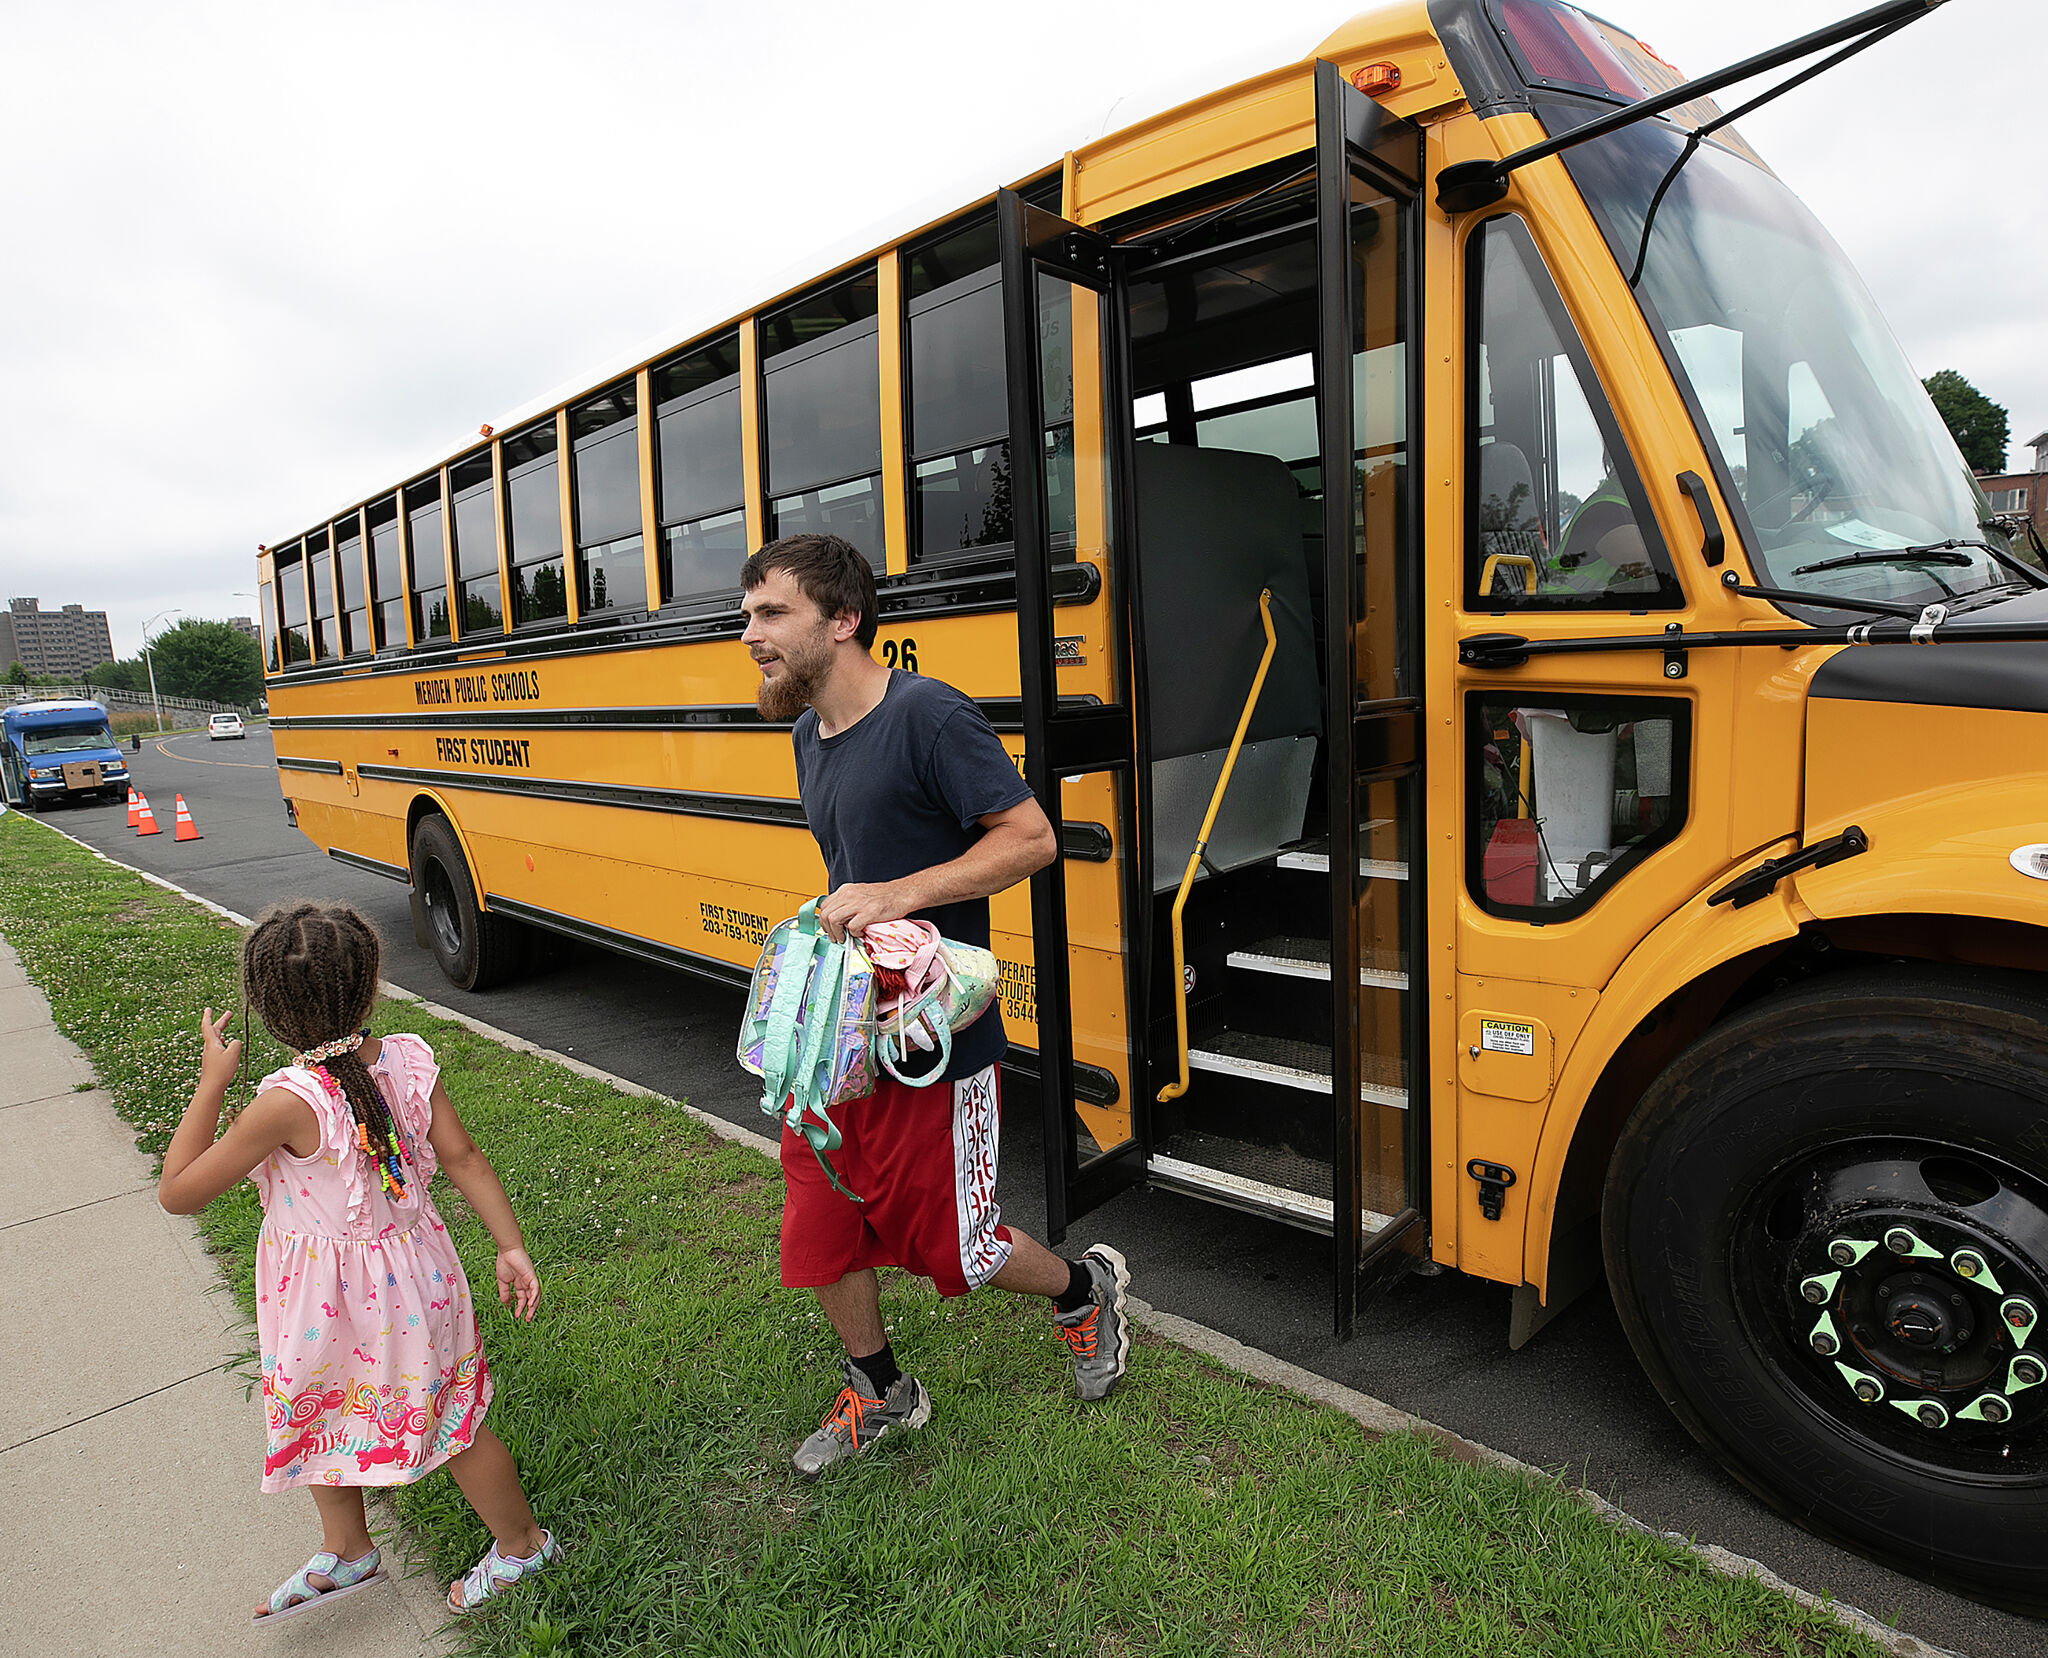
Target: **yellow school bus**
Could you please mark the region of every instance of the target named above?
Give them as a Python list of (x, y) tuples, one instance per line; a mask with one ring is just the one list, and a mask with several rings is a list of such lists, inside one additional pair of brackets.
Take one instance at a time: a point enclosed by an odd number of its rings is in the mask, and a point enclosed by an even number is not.
[(280, 780), (298, 826), (333, 857), (408, 884), (419, 935), (464, 987), (506, 980), (550, 934), (729, 979), (825, 876), (797, 802), (788, 732), (756, 714), (736, 577), (746, 551), (799, 529), (846, 535), (879, 572), (881, 660), (977, 697), (1061, 830), (1063, 858), (993, 906), (1015, 1065), (1036, 1075), (1046, 1106), (1051, 1230), (1140, 1180), (1329, 1234), (1340, 1329), (1393, 1274), (1427, 1260), (1512, 1286), (1516, 1344), (1604, 1270), (1642, 1364), (1678, 1415), (1742, 1480), (1799, 1521), (1898, 1565), (2016, 1607), (2048, 1607), (2048, 1128), (2048, 577), (1999, 526), (1854, 272), (1711, 99), (1725, 86), (1882, 38), (1928, 8), (1905, 0), (1692, 83), (1622, 29), (1556, 0), (1404, 0), (1348, 21), (1310, 54), (1134, 125), (470, 445), (262, 552), (262, 599)]

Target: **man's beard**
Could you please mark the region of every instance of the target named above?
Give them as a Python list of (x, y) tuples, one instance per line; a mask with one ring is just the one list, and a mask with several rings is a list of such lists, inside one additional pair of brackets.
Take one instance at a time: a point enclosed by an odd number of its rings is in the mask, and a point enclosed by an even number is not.
[(792, 722), (809, 706), (829, 675), (832, 662), (831, 646), (826, 644), (816, 648), (806, 648), (799, 654), (781, 656), (781, 672), (772, 678), (764, 677), (757, 686), (757, 710), (765, 720), (778, 723)]

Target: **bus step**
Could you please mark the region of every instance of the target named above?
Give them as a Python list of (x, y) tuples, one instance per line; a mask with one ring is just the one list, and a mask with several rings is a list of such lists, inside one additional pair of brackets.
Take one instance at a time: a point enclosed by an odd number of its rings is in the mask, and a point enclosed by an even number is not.
[[(1329, 1094), (1332, 1086), (1328, 1046), (1222, 1028), (1199, 1048), (1189, 1048), (1190, 1069), (1237, 1076), (1310, 1092)], [(1398, 1060), (1383, 1055), (1361, 1054), (1360, 1100), (1406, 1110), (1407, 1098)]]
[[(1324, 875), (1329, 873), (1328, 842), (1326, 837), (1319, 837), (1302, 843), (1278, 856), (1277, 865), (1280, 869), (1301, 871)], [(1404, 880), (1408, 879), (1408, 863), (1404, 860), (1392, 860), (1360, 857), (1359, 878)], [(1385, 826), (1390, 820), (1372, 820), (1359, 826), (1361, 839), (1371, 831)]]
[[(1208, 1133), (1184, 1131), (1169, 1138), (1147, 1162), (1151, 1184), (1327, 1235), (1331, 1230), (1333, 1169), (1329, 1162), (1305, 1156), (1285, 1146), (1262, 1145)], [(1386, 1225), (1389, 1218), (1361, 1208), (1361, 1230), (1368, 1234)]]
[[(1147, 1160), (1151, 1184), (1327, 1235), (1332, 1231), (1331, 1166), (1294, 1156), (1202, 1134), (1179, 1134)], [(1267, 1167), (1283, 1160), (1300, 1168)]]
[[(1279, 935), (1259, 942), (1247, 949), (1229, 952), (1226, 965), (1252, 971), (1328, 982), (1331, 977), (1329, 940)], [(1406, 990), (1409, 982), (1401, 952), (1388, 950), (1363, 951), (1358, 979), (1362, 986)]]

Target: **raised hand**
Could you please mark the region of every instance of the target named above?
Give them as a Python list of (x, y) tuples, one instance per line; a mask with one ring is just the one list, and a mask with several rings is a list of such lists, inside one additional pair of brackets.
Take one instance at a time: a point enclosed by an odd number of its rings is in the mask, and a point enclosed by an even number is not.
[(232, 1009), (225, 1011), (215, 1020), (211, 1007), (202, 1010), (200, 1025), (202, 1048), (200, 1086), (217, 1088), (224, 1092), (232, 1082), (239, 1068), (242, 1046), (240, 1039), (223, 1039), (232, 1018)]

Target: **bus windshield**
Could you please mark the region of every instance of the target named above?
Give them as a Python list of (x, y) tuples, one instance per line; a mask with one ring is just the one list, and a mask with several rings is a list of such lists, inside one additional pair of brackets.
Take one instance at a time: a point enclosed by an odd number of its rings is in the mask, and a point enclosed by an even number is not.
[[(1674, 375), (1691, 389), (1708, 443), (1717, 447), (1746, 514), (1760, 581), (1793, 590), (1922, 605), (2014, 584), (2015, 575), (1978, 546), (1923, 552), (1933, 543), (1960, 540), (2012, 552), (1971, 472), (1857, 273), (1805, 206), (1768, 170), (1708, 142), (1687, 163), (1657, 209), (1638, 292)], [(1578, 147), (1566, 158), (1625, 274), (1635, 269), (1647, 207), (1686, 136), (1662, 122), (1648, 121)]]
[(113, 740), (107, 725), (80, 725), (38, 729), (24, 732), (24, 753), (31, 757), (102, 749), (112, 746)]

